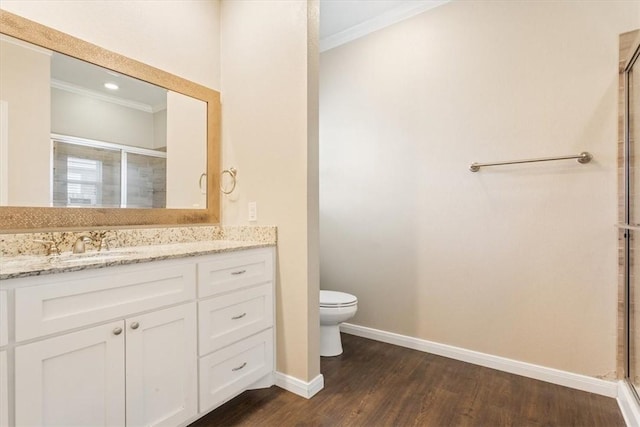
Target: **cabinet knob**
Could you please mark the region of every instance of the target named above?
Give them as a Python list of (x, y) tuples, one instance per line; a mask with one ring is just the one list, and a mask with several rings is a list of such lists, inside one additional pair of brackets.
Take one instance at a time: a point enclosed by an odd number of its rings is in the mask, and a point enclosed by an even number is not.
[(120, 335), (123, 331), (123, 329), (119, 327), (117, 327), (113, 330), (113, 334), (116, 335)]
[(139, 323), (137, 322), (133, 322), (131, 325), (131, 329), (138, 329), (139, 325)]

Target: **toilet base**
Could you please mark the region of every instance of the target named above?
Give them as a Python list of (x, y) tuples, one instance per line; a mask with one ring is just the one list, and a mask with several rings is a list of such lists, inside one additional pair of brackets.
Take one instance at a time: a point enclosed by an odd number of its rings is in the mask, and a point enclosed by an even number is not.
[(343, 351), (341, 340), (339, 325), (335, 324), (336, 325), (320, 325), (320, 355), (324, 357), (329, 357), (341, 355)]

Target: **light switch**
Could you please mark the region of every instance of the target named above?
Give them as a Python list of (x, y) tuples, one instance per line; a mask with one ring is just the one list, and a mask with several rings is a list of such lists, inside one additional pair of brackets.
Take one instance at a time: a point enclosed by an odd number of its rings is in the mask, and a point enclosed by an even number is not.
[(257, 221), (257, 202), (249, 202), (248, 205), (248, 220), (251, 221)]

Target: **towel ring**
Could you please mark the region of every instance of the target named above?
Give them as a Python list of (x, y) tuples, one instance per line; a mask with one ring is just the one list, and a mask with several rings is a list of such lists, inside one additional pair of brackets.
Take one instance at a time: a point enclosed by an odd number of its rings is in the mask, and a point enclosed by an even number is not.
[[(236, 184), (237, 170), (233, 167), (228, 168), (230, 169), (226, 169), (221, 172), (221, 177), (220, 188), (221, 192), (225, 194), (229, 194), (233, 192), (236, 186)], [(225, 174), (227, 174), (231, 177), (232, 181), (232, 185), (230, 189), (228, 191), (223, 188), (222, 183), (222, 178), (223, 178)]]
[[(202, 173), (199, 179), (199, 189), (201, 193), (201, 194), (206, 195), (206, 187), (203, 191), (203, 178), (204, 178), (208, 177), (206, 173)], [(206, 180), (205, 183), (206, 185)]]

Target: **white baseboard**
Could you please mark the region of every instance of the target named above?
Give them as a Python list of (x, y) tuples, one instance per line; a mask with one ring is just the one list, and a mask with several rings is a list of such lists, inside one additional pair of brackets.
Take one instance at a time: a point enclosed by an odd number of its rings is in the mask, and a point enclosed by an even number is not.
[(617, 401), (627, 426), (640, 426), (640, 409), (633, 393), (628, 384), (624, 381), (618, 381), (618, 392)]
[(294, 377), (279, 372), (275, 372), (275, 385), (286, 390), (303, 397), (309, 399), (312, 397), (324, 388), (324, 378), (322, 374), (319, 375), (309, 382), (306, 382)]
[(580, 390), (615, 398), (618, 394), (618, 384), (613, 381), (609, 381), (519, 361), (434, 342), (348, 323), (343, 323), (340, 330), (346, 333), (421, 351), (438, 355), (502, 371)]

